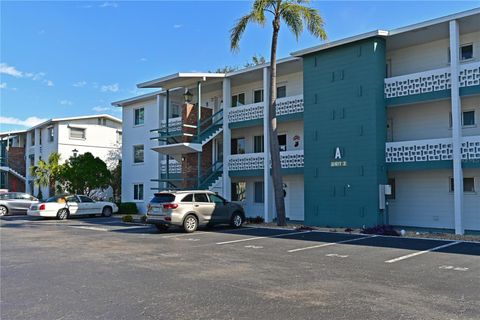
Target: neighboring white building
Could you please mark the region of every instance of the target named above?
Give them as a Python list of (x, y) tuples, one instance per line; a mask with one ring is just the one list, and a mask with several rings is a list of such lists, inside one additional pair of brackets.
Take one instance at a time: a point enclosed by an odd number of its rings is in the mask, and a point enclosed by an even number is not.
[[(51, 119), (19, 133), (4, 133), (0, 134), (0, 138), (9, 142), (10, 146), (19, 147), (24, 147), (25, 167), (25, 188), (26, 192), (34, 195), (38, 195), (38, 187), (34, 185), (33, 181), (29, 173), (29, 168), (37, 164), (40, 159), (47, 160), (50, 154), (57, 151), (61, 156), (61, 162), (67, 161), (70, 157), (89, 152), (107, 162), (119, 157), (122, 138), (122, 124), (121, 120), (110, 115), (104, 114), (100, 115), (96, 115)], [(49, 192), (48, 187), (43, 187), (42, 191), (43, 197), (49, 197)]]
[[(460, 233), (480, 230), (480, 23), (480, 8), (388, 31), (378, 30), (295, 52), (293, 56), (277, 61), (277, 115), (287, 217), (311, 225), (339, 227), (359, 227), (387, 223), (404, 227), (447, 229)], [(123, 108), (124, 130), (123, 153), (124, 159), (122, 189), (124, 201), (139, 201), (142, 212), (155, 190), (190, 187), (219, 191), (226, 198), (243, 203), (248, 216), (263, 216), (268, 222), (275, 218), (269, 163), (268, 115), (267, 98), (270, 67), (267, 63), (224, 74), (210, 73), (178, 73), (138, 84), (138, 88), (161, 88), (162, 91), (113, 103)], [(379, 196), (379, 187), (389, 184), (393, 191), (383, 207), (384, 198)], [(141, 146), (143, 160), (141, 164), (132, 163)], [(190, 103), (183, 104), (185, 91), (193, 94)], [(166, 154), (171, 158), (167, 177), (165, 162)], [(141, 114), (143, 125), (135, 124)], [(140, 200), (139, 184), (144, 191)], [(164, 124), (168, 112), (169, 126)]]

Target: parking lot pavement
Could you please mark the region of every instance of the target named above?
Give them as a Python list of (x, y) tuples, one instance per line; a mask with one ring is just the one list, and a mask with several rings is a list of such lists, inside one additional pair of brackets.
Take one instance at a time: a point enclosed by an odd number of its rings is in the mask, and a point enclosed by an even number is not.
[(233, 229), (226, 227), (203, 229), (190, 235), (175, 229), (160, 233), (155, 227), (136, 224), (125, 224), (117, 218), (85, 218), (62, 221), (21, 217), (5, 217), (0, 220), (1, 252), (1, 301), (0, 316), (4, 319), (258, 319), (478, 319), (480, 288), (480, 243), (473, 243), (310, 231), (302, 232), (282, 229), (254, 228)]

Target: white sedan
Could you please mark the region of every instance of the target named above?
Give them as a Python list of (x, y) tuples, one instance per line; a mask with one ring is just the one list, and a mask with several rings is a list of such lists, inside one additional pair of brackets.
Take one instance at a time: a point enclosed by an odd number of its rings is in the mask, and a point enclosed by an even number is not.
[(29, 216), (52, 217), (62, 220), (66, 219), (70, 216), (85, 215), (93, 215), (100, 214), (105, 217), (109, 217), (113, 213), (118, 212), (118, 208), (114, 203), (101, 201), (95, 201), (88, 197), (83, 195), (69, 195), (65, 196), (58, 196), (52, 197), (41, 203), (31, 205), (27, 213)]

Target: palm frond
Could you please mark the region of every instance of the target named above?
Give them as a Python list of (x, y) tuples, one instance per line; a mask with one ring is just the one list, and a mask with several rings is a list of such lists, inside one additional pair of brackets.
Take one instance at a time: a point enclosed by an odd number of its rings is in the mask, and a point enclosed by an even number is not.
[(297, 40), (300, 36), (303, 31), (303, 22), (301, 13), (297, 10), (297, 5), (288, 2), (284, 2), (281, 9), (280, 14), (284, 22), (287, 26), (294, 34)]

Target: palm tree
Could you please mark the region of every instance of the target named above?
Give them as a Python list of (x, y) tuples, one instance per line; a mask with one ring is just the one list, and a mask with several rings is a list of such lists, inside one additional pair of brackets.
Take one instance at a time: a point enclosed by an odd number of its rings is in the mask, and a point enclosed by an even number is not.
[(48, 162), (43, 160), (39, 160), (36, 166), (30, 166), (30, 174), (34, 179), (34, 184), (39, 187), (39, 191), (37, 197), (42, 200), (43, 196), (41, 189), (42, 187), (49, 186), (49, 194), (54, 193), (55, 181), (59, 174), (61, 167), (59, 163), (60, 159), (60, 153), (54, 152), (49, 155)]
[(277, 224), (280, 226), (286, 225), (286, 219), (283, 186), (283, 181), (281, 173), (280, 151), (279, 147), (275, 104), (276, 100), (276, 55), (278, 38), (281, 22), (284, 22), (290, 31), (296, 36), (297, 40), (303, 31), (305, 23), (309, 32), (320, 39), (324, 40), (327, 38), (326, 33), (323, 27), (324, 23), (317, 9), (302, 5), (310, 2), (307, 0), (255, 0), (252, 6), (251, 12), (240, 18), (234, 27), (230, 30), (231, 44), (232, 51), (238, 50), (240, 40), (248, 24), (253, 23), (264, 26), (267, 21), (266, 14), (273, 14), (272, 24), (273, 30), (270, 57), (270, 81), (269, 104), (269, 118), (270, 150), (272, 165), (272, 176), (274, 193), (277, 216)]

